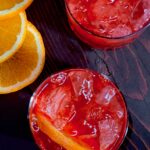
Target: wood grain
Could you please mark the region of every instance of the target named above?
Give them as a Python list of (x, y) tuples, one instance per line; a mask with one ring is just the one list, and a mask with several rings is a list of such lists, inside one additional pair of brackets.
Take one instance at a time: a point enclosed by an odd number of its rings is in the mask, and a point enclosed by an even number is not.
[[(38, 80), (28, 87), (18, 92), (7, 95), (0, 95), (0, 117), (1, 121), (0, 126), (0, 135), (18, 138), (33, 144), (31, 147), (32, 150), (37, 148), (34, 144), (34, 142), (30, 132), (27, 116), (28, 112), (28, 106), (31, 95), (41, 82), (49, 75), (57, 71), (68, 68), (90, 68), (106, 75), (116, 84), (123, 94), (129, 111), (129, 128), (127, 136), (120, 149), (123, 150), (150, 150), (150, 27), (134, 42), (121, 48), (110, 51), (99, 50), (91, 48), (79, 40), (70, 29), (67, 19), (63, 0), (35, 0), (31, 7), (27, 11), (28, 18), (33, 24), (37, 26), (43, 37), (46, 49), (46, 63), (43, 71)], [(9, 149), (9, 145), (4, 144), (3, 140), (4, 149)], [(0, 150), (2, 144), (0, 141)]]

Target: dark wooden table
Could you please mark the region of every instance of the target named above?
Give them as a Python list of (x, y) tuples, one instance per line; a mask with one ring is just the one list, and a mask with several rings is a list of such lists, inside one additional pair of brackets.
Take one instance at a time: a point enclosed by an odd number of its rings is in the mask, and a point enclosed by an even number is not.
[(126, 101), (129, 113), (129, 127), (127, 136), (120, 149), (123, 150), (150, 150), (150, 27), (145, 31), (141, 37), (131, 44), (127, 45), (122, 48), (111, 51), (106, 51), (93, 49), (80, 41), (73, 33), (70, 29), (67, 20), (63, 0), (35, 0), (31, 7), (27, 11), (28, 18), (40, 31), (43, 37), (47, 54), (45, 67), (42, 74), (40, 76), (32, 85), (18, 92), (7, 95), (0, 95), (0, 150), (34, 150), (38, 149), (34, 142), (30, 131), (27, 117), (28, 113), (28, 106), (30, 98), (33, 92), (44, 79), (51, 74), (57, 71), (68, 68), (89, 68), (105, 74), (113, 81), (115, 82), (122, 92)]

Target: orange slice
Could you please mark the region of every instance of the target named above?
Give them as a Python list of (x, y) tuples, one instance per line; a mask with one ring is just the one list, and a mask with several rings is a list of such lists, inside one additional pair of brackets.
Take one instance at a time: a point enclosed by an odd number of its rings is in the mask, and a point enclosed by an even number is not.
[(35, 27), (30, 23), (28, 23), (27, 28), (27, 32), (25, 40), (22, 46), (11, 58), (6, 61), (2, 63), (0, 63), (0, 93), (3, 94), (14, 92), (19, 90), (25, 87), (33, 82), (38, 77), (42, 70), (44, 65), (45, 59), (45, 50), (43, 42), (41, 35)]
[(3, 19), (7, 19), (5, 18), (11, 17), (15, 15), (16, 15), (22, 11), (23, 11), (31, 4), (33, 0), (0, 0), (0, 20)]
[(37, 114), (38, 124), (39, 126), (41, 131), (45, 134), (51, 139), (58, 144), (64, 148), (68, 150), (90, 150), (89, 148), (78, 143), (61, 132), (54, 127), (50, 122), (43, 114), (39, 113)]
[(13, 17), (6, 20), (1, 20), (0, 23), (0, 63), (5, 61), (11, 57), (21, 46), (22, 45), (25, 38), (26, 29), (27, 21), (26, 15), (25, 12), (23, 12), (18, 15)]

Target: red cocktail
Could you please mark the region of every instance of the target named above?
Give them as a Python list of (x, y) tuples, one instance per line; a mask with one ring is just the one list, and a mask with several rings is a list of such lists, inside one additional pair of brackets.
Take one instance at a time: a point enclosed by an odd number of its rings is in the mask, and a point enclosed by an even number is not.
[(67, 70), (53, 75), (45, 80), (35, 93), (31, 100), (29, 112), (30, 126), (36, 142), (42, 150), (48, 150), (111, 150), (117, 150), (120, 146), (125, 136), (127, 129), (127, 112), (125, 103), (123, 98), (119, 91), (113, 83), (109, 80), (97, 73), (84, 69), (74, 69), (70, 70)]
[(79, 38), (86, 43), (96, 48), (107, 48), (118, 47), (131, 42), (136, 38), (137, 38), (142, 31), (147, 27), (150, 22), (150, 0), (65, 0), (66, 4), (66, 7), (70, 25), (72, 29)]

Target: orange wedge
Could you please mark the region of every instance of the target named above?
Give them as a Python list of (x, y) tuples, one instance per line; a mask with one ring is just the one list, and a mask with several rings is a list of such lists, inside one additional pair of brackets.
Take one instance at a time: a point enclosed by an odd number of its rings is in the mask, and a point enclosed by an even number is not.
[(2, 63), (0, 63), (0, 94), (4, 94), (14, 92), (19, 90), (25, 87), (33, 82), (38, 76), (41, 72), (43, 68), (45, 60), (45, 50), (43, 42), (41, 35), (35, 27), (30, 23), (28, 23), (27, 27), (27, 31), (25, 40), (22, 46), (11, 58), (6, 61)]
[(38, 113), (37, 115), (38, 123), (39, 126), (41, 131), (45, 134), (51, 139), (58, 144), (64, 148), (68, 150), (90, 150), (89, 148), (82, 145), (78, 143), (61, 132), (54, 127), (50, 122), (42, 113)]
[(3, 19), (7, 19), (5, 18), (11, 17), (18, 14), (22, 11), (23, 11), (31, 4), (33, 0), (0, 0), (0, 20)]
[(26, 30), (27, 20), (25, 12), (23, 12), (18, 15), (13, 17), (6, 20), (1, 20), (0, 23), (0, 63), (5, 61), (11, 57), (21, 46), (22, 45), (25, 38)]

